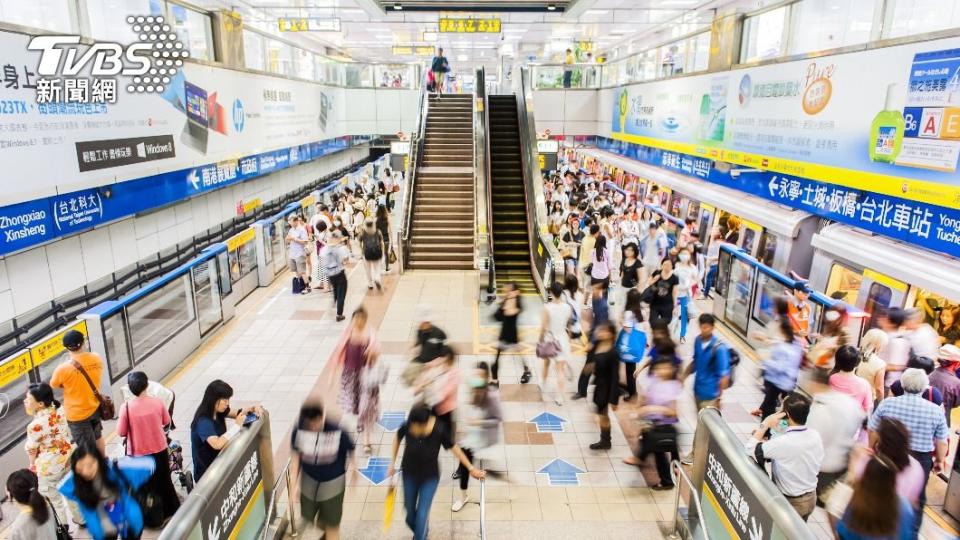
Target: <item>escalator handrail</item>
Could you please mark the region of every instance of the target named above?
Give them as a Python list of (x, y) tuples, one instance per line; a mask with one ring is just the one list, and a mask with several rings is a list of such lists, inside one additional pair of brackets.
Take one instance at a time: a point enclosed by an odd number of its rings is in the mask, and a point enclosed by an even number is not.
[(426, 120), (429, 104), (429, 95), (426, 84), (421, 84), (418, 107), (418, 125), (417, 130), (411, 137), (411, 145), (407, 176), (408, 180), (405, 191), (403, 225), (401, 232), (402, 255), (401, 262), (401, 271), (405, 268), (409, 260), (410, 244), (410, 232), (412, 228), (414, 197), (417, 170), (419, 166), (425, 136)]
[(527, 216), (527, 225), (530, 244), (529, 253), (533, 278), (543, 297), (547, 295), (547, 284), (540, 273), (542, 269), (538, 267), (534, 252), (542, 248), (545, 252), (544, 257), (555, 271), (562, 270), (563, 263), (558, 250), (549, 237), (541, 232), (546, 230), (547, 220), (543, 190), (536, 152), (536, 145), (530, 142), (536, 140), (536, 131), (532, 112), (527, 107), (527, 96), (532, 96), (532, 87), (529, 68), (521, 67), (519, 77), (515, 78), (516, 84), (515, 94), (517, 105), (521, 151), (523, 181)]
[(491, 137), (490, 132), (489, 103), (485, 83), (485, 71), (483, 67), (477, 70), (477, 81), (484, 81), (482, 84), (478, 82), (474, 85), (482, 94), (481, 98), (484, 106), (482, 130), (484, 134), (484, 161), (482, 165), (484, 169), (486, 208), (486, 219), (487, 243), (489, 266), (487, 293), (492, 295), (496, 290), (496, 264), (494, 250), (494, 234), (492, 204), (493, 206), (492, 191)]

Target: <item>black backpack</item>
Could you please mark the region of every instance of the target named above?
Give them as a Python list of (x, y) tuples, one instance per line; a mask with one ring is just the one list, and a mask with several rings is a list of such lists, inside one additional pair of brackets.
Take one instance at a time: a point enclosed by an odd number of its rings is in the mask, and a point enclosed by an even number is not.
[(369, 234), (365, 233), (362, 237), (363, 249), (364, 258), (369, 261), (377, 260), (381, 259), (383, 255), (381, 239), (381, 235), (379, 231), (374, 234)]

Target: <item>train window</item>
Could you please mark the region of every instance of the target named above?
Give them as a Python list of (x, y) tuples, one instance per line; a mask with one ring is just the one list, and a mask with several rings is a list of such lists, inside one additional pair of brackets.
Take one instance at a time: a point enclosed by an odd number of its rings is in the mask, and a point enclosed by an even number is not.
[(922, 309), (926, 316), (926, 322), (932, 326), (938, 332), (942, 344), (951, 344), (960, 346), (960, 302), (951, 300), (931, 292), (921, 289), (916, 289), (915, 307)]
[(752, 253), (753, 251), (754, 242), (756, 241), (757, 231), (749, 227), (744, 230), (744, 238), (743, 242), (742, 247), (747, 253)]
[(758, 279), (757, 295), (753, 312), (754, 319), (766, 325), (776, 317), (775, 303), (776, 299), (785, 295), (787, 287), (770, 276), (760, 272)]
[(725, 320), (737, 328), (743, 333), (747, 333), (748, 318), (750, 309), (751, 283), (752, 268), (748, 263), (737, 259), (732, 260), (729, 287), (726, 294), (725, 313)]
[(724, 241), (731, 244), (739, 245), (740, 231), (742, 223), (742, 219), (737, 216), (720, 209), (717, 223)]
[(861, 273), (834, 262), (829, 275), (827, 287), (825, 292), (830, 297), (839, 299), (851, 306), (856, 306), (859, 292), (863, 277)]
[(711, 224), (713, 216), (714, 210), (705, 206), (701, 208), (700, 215), (699, 231), (698, 235), (701, 243), (707, 244), (709, 237)]
[(771, 267), (773, 266), (775, 258), (777, 246), (777, 236), (769, 231), (765, 231), (761, 236), (757, 258), (764, 264)]
[(670, 205), (669, 214), (680, 219), (684, 206), (687, 201), (686, 197), (678, 193), (674, 193)]
[(716, 284), (717, 293), (721, 296), (725, 297), (730, 275), (732, 261), (734, 257), (728, 252), (721, 250), (719, 254), (718, 272)]
[(885, 312), (890, 306), (893, 294), (892, 290), (887, 286), (877, 282), (873, 282), (870, 286), (864, 307), (864, 311), (870, 315), (870, 328), (876, 327), (878, 324), (879, 315)]
[(217, 265), (218, 273), (220, 281), (220, 292), (222, 298), (232, 293), (232, 283), (233, 283), (227, 270), (229, 267), (229, 256), (227, 252), (222, 252), (217, 255), (218, 264)]
[(688, 204), (686, 217), (691, 218), (695, 220), (699, 218), (700, 205), (699, 201), (693, 200), (691, 199)]

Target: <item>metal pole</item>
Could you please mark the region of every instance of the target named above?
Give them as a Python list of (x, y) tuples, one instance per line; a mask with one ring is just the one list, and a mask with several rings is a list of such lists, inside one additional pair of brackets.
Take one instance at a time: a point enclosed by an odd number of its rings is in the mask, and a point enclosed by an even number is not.
[(486, 540), (485, 512), (485, 480), (480, 480), (480, 536), (481, 540)]
[(285, 471), (285, 478), (288, 502), (288, 507), (287, 509), (289, 525), (289, 534), (292, 538), (296, 538), (298, 535), (294, 509), (294, 505), (295, 503), (292, 497), (290, 472), (289, 465)]

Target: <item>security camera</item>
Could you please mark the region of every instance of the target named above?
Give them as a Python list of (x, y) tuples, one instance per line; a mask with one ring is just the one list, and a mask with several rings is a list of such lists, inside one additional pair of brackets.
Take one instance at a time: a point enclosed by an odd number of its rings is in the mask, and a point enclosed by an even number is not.
[(730, 176), (733, 178), (738, 178), (742, 173), (746, 173), (763, 172), (762, 170), (756, 169), (738, 169), (734, 168), (729, 171)]

